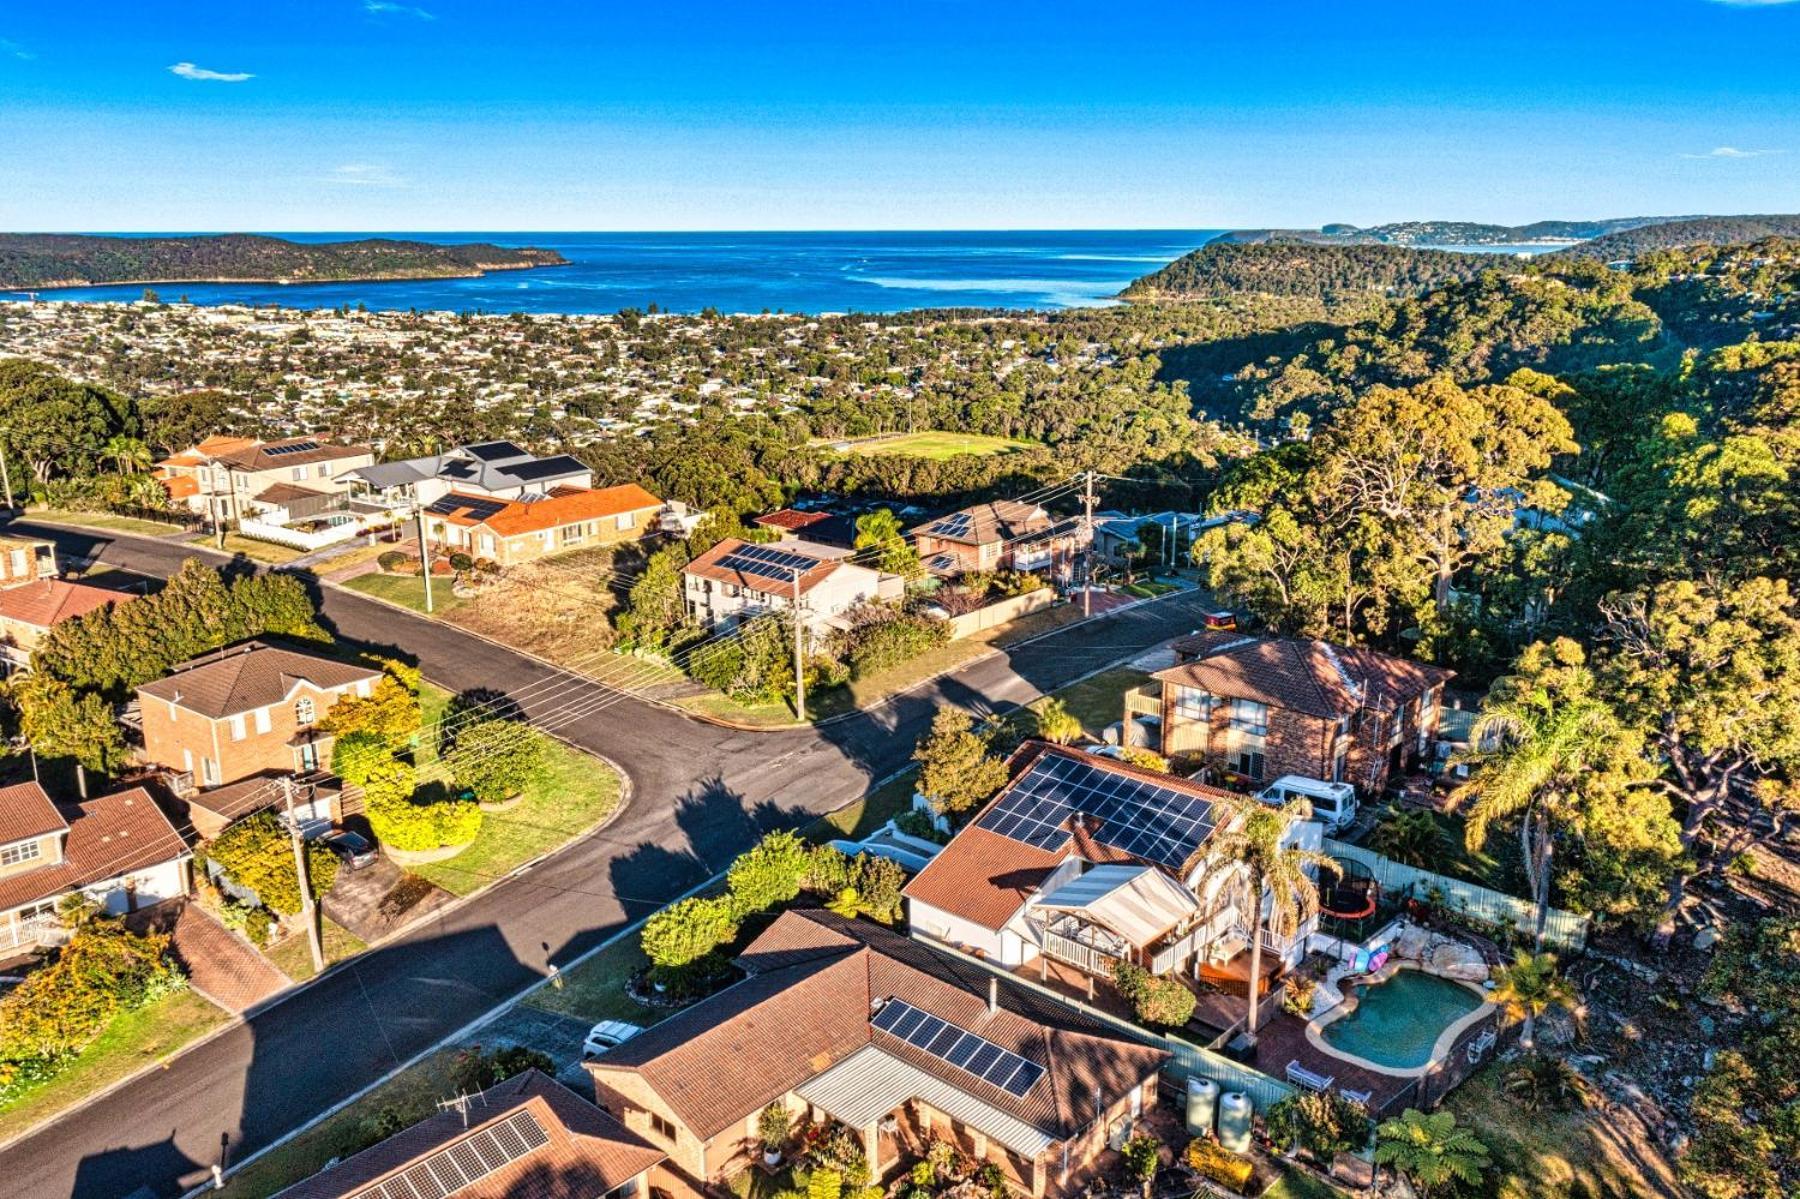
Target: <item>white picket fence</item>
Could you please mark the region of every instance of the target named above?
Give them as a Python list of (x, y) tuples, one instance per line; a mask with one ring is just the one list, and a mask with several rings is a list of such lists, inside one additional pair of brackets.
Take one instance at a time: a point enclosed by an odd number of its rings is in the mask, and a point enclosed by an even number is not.
[[(1438, 892), (1445, 906), (1493, 926), (1510, 926), (1521, 934), (1532, 935), (1536, 924), (1537, 906), (1528, 900), (1396, 862), (1370, 850), (1325, 838), (1323, 851), (1335, 858), (1356, 862), (1367, 867), (1385, 892), (1404, 892), (1421, 901)], [(1590, 921), (1588, 917), (1552, 907), (1547, 916), (1545, 942), (1561, 950), (1580, 950), (1585, 947)]]
[(244, 536), (309, 552), (353, 539), (363, 531), (362, 522), (353, 517), (347, 517), (322, 530), (311, 533), (251, 519), (240, 520), (239, 532)]

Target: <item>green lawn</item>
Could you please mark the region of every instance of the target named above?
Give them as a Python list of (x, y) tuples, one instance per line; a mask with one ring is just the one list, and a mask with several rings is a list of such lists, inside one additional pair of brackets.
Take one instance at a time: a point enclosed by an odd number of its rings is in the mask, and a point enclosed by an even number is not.
[[(260, 563), (275, 565), (284, 564), (302, 556), (305, 551), (233, 533), (228, 533), (223, 540), (223, 552), (239, 555)], [(220, 548), (216, 539), (207, 543), (211, 548)]]
[(1032, 447), (1033, 443), (999, 437), (938, 431), (924, 431), (858, 441), (849, 447), (848, 453), (864, 456), (882, 454), (904, 455), (939, 460), (965, 455), (988, 456)]
[(553, 985), (540, 987), (523, 1000), (526, 1005), (592, 1022), (609, 1019), (623, 1020), (646, 1026), (668, 1013), (639, 1004), (628, 996), (626, 985), (633, 976), (648, 965), (637, 932), (632, 932), (561, 975), (561, 987)]
[[(454, 858), (413, 868), (416, 874), (459, 896), (469, 894), (530, 860), (561, 845), (591, 828), (618, 806), (622, 782), (615, 771), (588, 755), (552, 740), (550, 769), (545, 779), (526, 789), (524, 801), (509, 811), (487, 813), (474, 843)], [(422, 720), (428, 729), (440, 720), (452, 697), (445, 690), (426, 684), (421, 687)], [(417, 756), (422, 769), (436, 760), (435, 749), (422, 746)]]
[(809, 837), (821, 841), (839, 838), (858, 840), (869, 835), (900, 813), (910, 808), (916, 782), (917, 768), (909, 768), (899, 776), (872, 790), (856, 801), (822, 817), (806, 830)]
[[(423, 579), (419, 576), (376, 574), (368, 574), (348, 580), (342, 586), (370, 596), (406, 607), (421, 614), (425, 612)], [(445, 615), (465, 602), (452, 594), (450, 580), (446, 578), (433, 578), (432, 589), (435, 615)]]
[(41, 509), (34, 509), (27, 512), (24, 519), (40, 523), (61, 525), (156, 537), (163, 537), (182, 532), (182, 527), (173, 523), (165, 523), (101, 512), (83, 512)]
[[(303, 934), (292, 936), (267, 950), (265, 955), (292, 980), (300, 982), (312, 977), (314, 973), (308, 939)], [(361, 952), (368, 947), (361, 939), (328, 918), (322, 917), (322, 946), (327, 965)]]
[(191, 990), (170, 995), (146, 1007), (115, 1018), (70, 1066), (45, 1084), (22, 1095), (0, 1110), (0, 1140), (20, 1133), (28, 1127), (89, 1096), (124, 1077), (171, 1054), (230, 1019), (224, 1011)]
[[(1120, 721), (1123, 715), (1123, 697), (1127, 691), (1142, 684), (1151, 677), (1148, 673), (1131, 667), (1117, 667), (1066, 687), (1054, 693), (1081, 722), (1086, 733), (1097, 742), (1107, 725)], [(1034, 710), (1042, 706), (1042, 699), (1030, 705)]]
[(348, 1157), (382, 1138), (377, 1119), (392, 1129), (409, 1126), (438, 1111), (438, 1102), (455, 1096), (450, 1069), (457, 1050), (445, 1049), (417, 1064), (316, 1126), (273, 1149), (230, 1176), (223, 1188), (215, 1193), (223, 1199), (262, 1199), (322, 1170), (331, 1159)]
[(1263, 1199), (1345, 1199), (1346, 1192), (1302, 1170), (1285, 1167), (1282, 1174), (1263, 1194)]

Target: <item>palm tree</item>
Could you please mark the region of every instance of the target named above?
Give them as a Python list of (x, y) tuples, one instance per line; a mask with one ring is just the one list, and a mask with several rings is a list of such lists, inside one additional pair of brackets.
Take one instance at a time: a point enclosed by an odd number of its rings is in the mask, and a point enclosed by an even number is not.
[(1476, 766), (1475, 774), (1457, 791), (1457, 798), (1471, 801), (1465, 835), (1471, 853), (1484, 848), (1491, 824), (1518, 817), (1526, 877), (1536, 904), (1535, 948), (1542, 951), (1548, 912), (1553, 826), (1567, 817), (1582, 777), (1600, 766), (1614, 748), (1619, 727), (1615, 713), (1597, 696), (1594, 678), (1577, 643), (1561, 638), (1553, 645), (1534, 644), (1521, 655), (1519, 673), (1497, 680), (1472, 728), (1467, 760)]
[(1369, 845), (1383, 856), (1406, 865), (1425, 868), (1439, 860), (1444, 848), (1444, 834), (1433, 814), (1423, 808), (1394, 811), (1379, 823), (1370, 836)]
[(1246, 1033), (1252, 1044), (1257, 1035), (1265, 897), (1269, 911), (1268, 925), (1276, 932), (1291, 936), (1319, 907), (1319, 896), (1313, 877), (1306, 872), (1310, 867), (1341, 875), (1341, 866), (1327, 855), (1286, 843), (1293, 824), (1311, 818), (1311, 807), (1302, 797), (1276, 807), (1248, 797), (1221, 797), (1215, 800), (1221, 830), (1207, 846), (1208, 861), (1195, 888), (1204, 893), (1208, 881), (1241, 870), (1248, 876), (1250, 964)]
[(1038, 736), (1045, 740), (1064, 745), (1072, 744), (1083, 734), (1082, 723), (1068, 708), (1063, 701), (1049, 697), (1036, 709), (1035, 716)]
[(115, 463), (120, 474), (127, 474), (148, 469), (153, 461), (153, 456), (147, 444), (140, 439), (122, 434), (116, 434), (109, 438), (102, 452)]
[(1534, 1049), (1535, 1020), (1554, 1006), (1574, 1010), (1579, 998), (1573, 984), (1558, 971), (1556, 955), (1548, 953), (1530, 953), (1522, 949), (1515, 951), (1514, 962), (1497, 973), (1490, 995), (1492, 1001), (1502, 1006), (1513, 1019), (1522, 1021), (1521, 1047), (1529, 1052)]
[(1491, 1163), (1488, 1148), (1468, 1130), (1457, 1126), (1454, 1114), (1446, 1110), (1430, 1114), (1409, 1107), (1400, 1117), (1382, 1122), (1378, 1127), (1374, 1159), (1377, 1165), (1390, 1165), (1409, 1180), (1421, 1198), (1426, 1199), (1439, 1187), (1478, 1183)]

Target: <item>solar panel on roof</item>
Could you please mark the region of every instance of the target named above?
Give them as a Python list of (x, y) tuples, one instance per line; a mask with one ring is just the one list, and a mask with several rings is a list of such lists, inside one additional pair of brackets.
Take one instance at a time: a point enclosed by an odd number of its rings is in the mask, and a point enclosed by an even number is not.
[(931, 528), (933, 532), (946, 536), (955, 537), (966, 536), (970, 530), (973, 517), (967, 513), (956, 513), (942, 519)]
[(1044, 1072), (1038, 1064), (896, 998), (889, 998), (871, 1020), (873, 1026), (931, 1054), (973, 1076), (987, 1081), (1016, 1096), (1023, 1097)]
[(529, 452), (516, 444), (505, 440), (474, 444), (463, 447), (464, 452), (483, 462), (493, 462), (529, 456)]
[(549, 1136), (530, 1111), (519, 1111), (497, 1124), (434, 1153), (402, 1173), (381, 1184), (357, 1192), (351, 1199), (443, 1199), (490, 1175), (549, 1143)]
[(1210, 835), (1215, 823), (1212, 804), (1203, 798), (1076, 759), (1046, 754), (1010, 787), (977, 824), (984, 829), (1040, 849), (1055, 850), (1070, 836), (1070, 818), (1078, 813), (1098, 823), (1097, 839), (1140, 858), (1178, 870)]
[(725, 569), (777, 579), (792, 579), (794, 572), (803, 572), (818, 565), (819, 560), (808, 556), (759, 545), (744, 545), (734, 549), (719, 560), (718, 565)]
[(576, 458), (565, 455), (530, 461), (504, 467), (506, 472), (518, 478), (528, 480), (536, 480), (547, 477), (585, 472), (588, 468)]
[(428, 513), (444, 516), (464, 516), (477, 521), (485, 520), (505, 510), (506, 502), (501, 500), (453, 495), (447, 495), (435, 501), (425, 509)]
[(319, 443), (311, 440), (286, 444), (265, 446), (263, 450), (264, 456), (279, 457), (306, 451), (319, 449)]

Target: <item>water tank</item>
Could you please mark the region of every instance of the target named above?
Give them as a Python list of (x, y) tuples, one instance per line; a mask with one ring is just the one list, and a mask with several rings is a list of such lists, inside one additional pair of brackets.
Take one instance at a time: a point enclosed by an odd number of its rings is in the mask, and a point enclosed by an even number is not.
[(1212, 1132), (1217, 1108), (1220, 1089), (1217, 1083), (1209, 1078), (1192, 1077), (1187, 1080), (1186, 1093), (1186, 1129), (1190, 1136), (1206, 1136)]
[(1250, 1149), (1253, 1113), (1253, 1103), (1246, 1094), (1239, 1092), (1226, 1092), (1219, 1099), (1217, 1118), (1217, 1130), (1219, 1143), (1225, 1148), (1235, 1153), (1245, 1153)]

